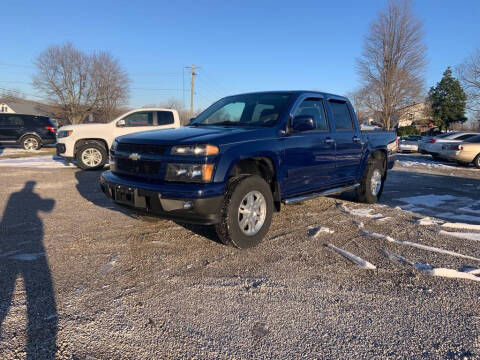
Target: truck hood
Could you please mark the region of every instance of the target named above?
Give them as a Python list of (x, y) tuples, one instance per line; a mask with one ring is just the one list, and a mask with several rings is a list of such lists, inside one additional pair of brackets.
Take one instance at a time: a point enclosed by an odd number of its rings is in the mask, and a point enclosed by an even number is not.
[(111, 124), (109, 123), (94, 123), (90, 124), (83, 124), (69, 125), (63, 126), (58, 129), (58, 131), (70, 130), (87, 131), (93, 131), (102, 129), (107, 127)]
[(248, 141), (271, 137), (275, 135), (277, 129), (271, 128), (245, 127), (219, 126), (188, 126), (177, 129), (157, 130), (125, 135), (118, 138), (121, 142), (132, 143), (157, 144), (175, 145), (178, 144), (204, 144), (223, 145), (236, 142)]

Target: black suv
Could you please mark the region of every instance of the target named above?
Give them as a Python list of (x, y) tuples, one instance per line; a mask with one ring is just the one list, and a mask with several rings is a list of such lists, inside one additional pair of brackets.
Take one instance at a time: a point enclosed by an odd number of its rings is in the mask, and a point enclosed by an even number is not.
[(0, 114), (0, 143), (6, 144), (8, 143), (12, 144), (13, 143), (22, 145), (25, 150), (39, 150), (43, 145), (52, 144), (56, 142), (56, 126), (48, 117), (31, 115), (15, 114)]

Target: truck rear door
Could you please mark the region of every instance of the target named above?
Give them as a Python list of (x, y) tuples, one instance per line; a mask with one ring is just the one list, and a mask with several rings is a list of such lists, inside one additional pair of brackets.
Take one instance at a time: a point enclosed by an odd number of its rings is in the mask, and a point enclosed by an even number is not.
[(335, 132), (333, 135), (336, 145), (336, 175), (339, 183), (343, 183), (357, 180), (363, 152), (363, 146), (357, 121), (353, 114), (353, 110), (349, 104), (342, 100), (332, 99), (328, 99), (328, 112), (330, 121), (335, 127)]
[(315, 97), (307, 97), (299, 101), (299, 105), (293, 109), (292, 117), (304, 115), (312, 117), (314, 121), (315, 129), (306, 131), (292, 131), (292, 129), (287, 129), (287, 135), (282, 138), (284, 153), (284, 157), (282, 167), (282, 195), (290, 196), (310, 192), (327, 187), (335, 182), (335, 144), (332, 138), (331, 128), (328, 123), (326, 116), (323, 99)]

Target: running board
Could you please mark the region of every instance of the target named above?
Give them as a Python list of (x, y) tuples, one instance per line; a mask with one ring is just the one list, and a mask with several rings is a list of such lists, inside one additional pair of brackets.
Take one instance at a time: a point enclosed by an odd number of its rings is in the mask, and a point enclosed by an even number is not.
[(342, 193), (347, 191), (351, 191), (355, 189), (359, 186), (360, 186), (359, 182), (349, 186), (329, 189), (322, 192), (313, 193), (305, 195), (288, 198), (283, 201), (286, 204), (291, 204), (293, 203), (302, 201), (321, 196), (325, 196), (337, 194)]

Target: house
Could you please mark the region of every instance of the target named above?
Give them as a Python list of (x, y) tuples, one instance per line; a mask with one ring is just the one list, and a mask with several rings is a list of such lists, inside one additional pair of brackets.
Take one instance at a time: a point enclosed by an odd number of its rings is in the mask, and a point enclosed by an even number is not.
[(429, 112), (429, 108), (427, 102), (420, 102), (405, 107), (401, 110), (401, 114), (398, 119), (398, 127), (414, 126), (421, 131), (427, 130), (433, 126), (433, 120)]

